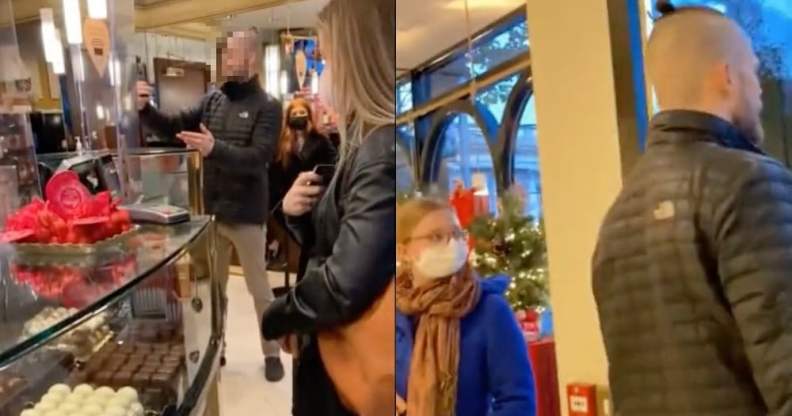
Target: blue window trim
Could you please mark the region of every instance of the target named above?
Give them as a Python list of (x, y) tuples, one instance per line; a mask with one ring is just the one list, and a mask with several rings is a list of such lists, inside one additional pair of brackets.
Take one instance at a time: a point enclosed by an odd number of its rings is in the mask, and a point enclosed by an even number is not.
[(633, 88), (635, 96), (636, 110), (636, 118), (638, 137), (638, 144), (641, 152), (645, 149), (649, 126), (649, 120), (648, 95), (644, 61), (642, 21), (643, 17), (641, 7), (638, 1), (627, 1), (628, 29), (629, 33), (630, 53), (632, 64)]

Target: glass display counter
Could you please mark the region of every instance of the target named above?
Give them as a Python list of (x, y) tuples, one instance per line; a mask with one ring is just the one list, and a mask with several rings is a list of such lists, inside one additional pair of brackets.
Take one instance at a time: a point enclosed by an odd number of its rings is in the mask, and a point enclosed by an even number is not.
[(207, 404), (207, 392), (216, 378), (222, 330), (219, 293), (211, 275), (211, 222), (208, 217), (194, 216), (190, 222), (169, 226), (143, 225), (126, 239), (90, 254), (61, 255), (26, 252), (8, 245), (0, 248), (0, 416), (74, 415), (203, 415)]

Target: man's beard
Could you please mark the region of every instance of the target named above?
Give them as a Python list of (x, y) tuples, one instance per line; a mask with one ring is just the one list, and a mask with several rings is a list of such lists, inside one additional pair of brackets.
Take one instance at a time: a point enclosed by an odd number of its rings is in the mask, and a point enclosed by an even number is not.
[(748, 140), (753, 144), (757, 146), (761, 146), (764, 142), (765, 137), (764, 130), (763, 126), (760, 120), (756, 119), (748, 123), (738, 123), (737, 127), (741, 134)]
[(761, 111), (752, 111), (739, 112), (738, 114), (743, 113), (743, 117), (736, 116), (734, 120), (734, 125), (743, 136), (746, 139), (756, 146), (760, 146), (764, 143), (765, 135), (761, 119)]

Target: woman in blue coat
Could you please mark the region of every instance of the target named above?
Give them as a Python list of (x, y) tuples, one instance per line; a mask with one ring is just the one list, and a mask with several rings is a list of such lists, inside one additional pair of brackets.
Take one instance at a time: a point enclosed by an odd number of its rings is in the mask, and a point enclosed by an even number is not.
[(397, 408), (409, 416), (535, 416), (534, 380), (524, 339), (511, 310), (503, 295), (510, 281), (506, 276), (480, 280), (467, 264), (468, 250), (466, 237), (448, 203), (424, 199), (416, 199), (401, 204), (397, 209), (397, 302), (396, 335)]

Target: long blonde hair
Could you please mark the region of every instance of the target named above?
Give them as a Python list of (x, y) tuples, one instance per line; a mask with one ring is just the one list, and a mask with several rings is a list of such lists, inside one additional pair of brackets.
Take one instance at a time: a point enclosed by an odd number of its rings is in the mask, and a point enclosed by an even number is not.
[(395, 120), (395, 0), (331, 0), (319, 15), (320, 47), (328, 50), (331, 58), (329, 63), (332, 75), (332, 92), (335, 110), (339, 115), (339, 133), (341, 137), (341, 161), (345, 159), (351, 149), (357, 147), (368, 133), (376, 128), (393, 124)]

